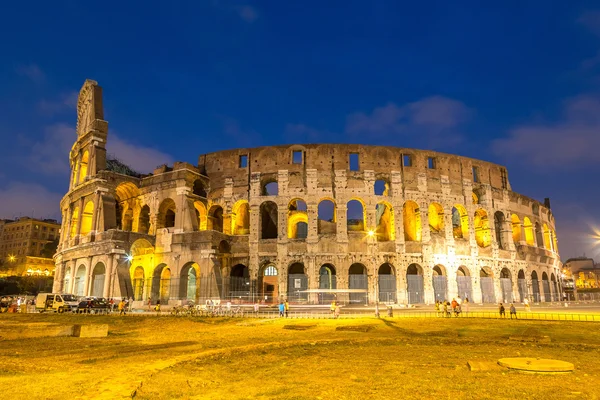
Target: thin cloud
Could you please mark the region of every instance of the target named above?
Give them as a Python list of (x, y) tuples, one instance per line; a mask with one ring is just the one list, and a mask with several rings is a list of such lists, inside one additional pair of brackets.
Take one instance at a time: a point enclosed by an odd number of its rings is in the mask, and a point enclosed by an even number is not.
[(254, 7), (246, 5), (242, 5), (244, 6), (234, 6), (233, 8), (235, 12), (236, 12), (241, 19), (248, 23), (252, 23), (256, 21), (259, 17), (259, 13), (258, 12)]
[(366, 134), (376, 137), (386, 137), (404, 135), (413, 135), (417, 133), (428, 140), (444, 141), (448, 144), (459, 142), (463, 138), (454, 130), (472, 117), (473, 111), (460, 101), (441, 96), (433, 96), (400, 106), (394, 103), (389, 103), (384, 106), (376, 108), (370, 113), (358, 112), (347, 117), (345, 131), (349, 135), (362, 135)]
[(2, 207), (0, 211), (0, 217), (10, 219), (21, 216), (28, 216), (38, 218), (49, 218), (60, 219), (60, 210), (59, 205), (63, 194), (53, 192), (41, 185), (33, 183), (13, 182), (6, 187), (0, 190), (0, 203)]
[(309, 142), (322, 140), (325, 136), (326, 138), (329, 133), (320, 131), (304, 124), (287, 124), (284, 130), (284, 134), (286, 138), (290, 139), (294, 142), (298, 143), (303, 142)]
[(570, 168), (574, 169), (591, 165), (600, 164), (600, 133), (600, 98), (594, 96), (582, 95), (566, 101), (563, 108), (562, 118), (558, 122), (548, 123), (536, 123), (516, 127), (510, 131), (507, 138), (495, 140), (491, 145), (495, 153), (507, 159), (511, 158), (524, 164), (540, 167)]
[(16, 71), (19, 75), (24, 76), (36, 83), (40, 83), (45, 81), (45, 74), (39, 66), (35, 64), (31, 64), (27, 65), (20, 65), (16, 67)]
[(157, 166), (165, 164), (172, 165), (174, 160), (170, 155), (153, 148), (137, 145), (122, 139), (117, 135), (109, 133), (107, 148), (108, 153), (127, 165), (134, 170), (143, 173), (151, 173)]
[(600, 36), (600, 11), (596, 10), (591, 10), (583, 13), (577, 21), (590, 31), (596, 35)]
[(53, 116), (60, 113), (73, 111), (76, 109), (78, 97), (78, 92), (74, 91), (73, 92), (65, 93), (61, 95), (56, 99), (52, 100), (48, 100), (42, 99), (37, 105), (38, 110), (44, 115)]

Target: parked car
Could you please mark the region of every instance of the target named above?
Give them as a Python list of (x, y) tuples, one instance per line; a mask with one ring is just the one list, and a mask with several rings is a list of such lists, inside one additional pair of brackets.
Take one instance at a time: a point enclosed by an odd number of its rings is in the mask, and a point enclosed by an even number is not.
[(100, 298), (102, 299), (94, 299), (84, 300), (79, 303), (78, 308), (78, 313), (105, 313), (109, 311), (110, 306), (106, 299)]

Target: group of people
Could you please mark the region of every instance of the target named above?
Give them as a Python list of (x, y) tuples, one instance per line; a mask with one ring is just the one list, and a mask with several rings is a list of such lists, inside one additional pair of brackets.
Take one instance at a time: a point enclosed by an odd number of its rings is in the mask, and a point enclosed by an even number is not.
[[(514, 316), (515, 320), (517, 317), (516, 308), (514, 305), (514, 303), (510, 303), (509, 311), (510, 313), (510, 317), (512, 320)], [(505, 312), (505, 308), (503, 304), (504, 303), (499, 303), (499, 314), (501, 318), (505, 318), (506, 317)], [(528, 304), (527, 302), (527, 306), (528, 308)]]
[(32, 312), (27, 308), (30, 306), (35, 306), (35, 298), (27, 299), (27, 297), (16, 296), (5, 296), (0, 299), (0, 312), (7, 312), (10, 306), (14, 307), (14, 312)]
[(340, 312), (340, 307), (338, 303), (334, 300), (333, 300), (330, 307), (330, 310), (331, 316), (332, 314), (335, 319), (339, 318)]
[(120, 315), (124, 315), (126, 311), (131, 312), (132, 310), (133, 305), (133, 301), (134, 301), (132, 297), (127, 298), (129, 299), (122, 298), (117, 304), (114, 298), (109, 298), (108, 302), (111, 312), (114, 312), (115, 304), (116, 304), (118, 310)]
[(453, 315), (457, 318), (463, 311), (464, 307), (464, 312), (469, 313), (469, 305), (470, 303), (468, 298), (465, 298), (463, 302), (459, 295), (457, 298), (453, 298), (451, 302), (444, 300), (442, 301), (436, 300), (435, 307), (436, 312), (438, 316), (445, 317), (450, 317)]
[(289, 304), (287, 300), (287, 298), (284, 302), (280, 302), (279, 305), (278, 310), (279, 308), (279, 317), (284, 317), (284, 315), (287, 319), (289, 312)]

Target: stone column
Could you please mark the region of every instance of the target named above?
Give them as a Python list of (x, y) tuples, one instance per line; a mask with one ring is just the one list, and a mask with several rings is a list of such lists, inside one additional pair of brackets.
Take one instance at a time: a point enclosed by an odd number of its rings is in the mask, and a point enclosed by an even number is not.
[(97, 228), (98, 224), (98, 220), (100, 215), (99, 209), (100, 210), (99, 204), (100, 204), (101, 195), (100, 191), (96, 191), (94, 195), (94, 210), (92, 222), (91, 233), (95, 235)]
[(75, 294), (74, 291), (75, 280), (76, 274), (77, 264), (76, 260), (72, 260), (74, 261), (71, 261), (72, 265), (71, 272), (71, 276), (69, 284), (69, 289), (68, 293)]
[(312, 201), (307, 203), (307, 207), (308, 229), (307, 242), (315, 243), (318, 242), (318, 204)]
[(90, 296), (91, 294), (91, 289), (90, 289), (92, 277), (94, 269), (94, 265), (92, 264), (93, 258), (94, 257), (88, 257), (88, 262), (89, 268), (86, 274), (85, 278), (84, 291), (84, 295), (86, 296)]
[(111, 286), (110, 286), (113, 274), (114, 260), (114, 256), (111, 254), (109, 254), (105, 272), (105, 278), (103, 292), (103, 297), (108, 298), (113, 297), (111, 291)]

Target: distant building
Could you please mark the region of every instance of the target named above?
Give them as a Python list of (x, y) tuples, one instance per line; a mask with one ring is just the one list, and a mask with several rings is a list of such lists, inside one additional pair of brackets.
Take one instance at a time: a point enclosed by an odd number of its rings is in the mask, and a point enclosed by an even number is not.
[(592, 258), (579, 257), (577, 258), (572, 258), (566, 261), (564, 265), (564, 273), (570, 278), (572, 278), (577, 289), (591, 289), (600, 288), (600, 264), (596, 263)]
[(61, 225), (55, 220), (47, 219), (41, 220), (28, 217), (21, 217), (14, 221), (4, 219), (0, 223), (0, 258), (5, 262), (0, 270), (0, 276), (53, 275), (55, 266), (52, 258), (44, 252), (44, 246), (58, 239)]

